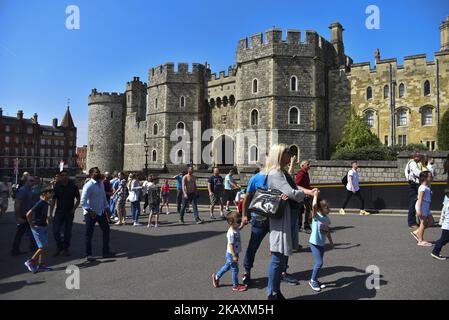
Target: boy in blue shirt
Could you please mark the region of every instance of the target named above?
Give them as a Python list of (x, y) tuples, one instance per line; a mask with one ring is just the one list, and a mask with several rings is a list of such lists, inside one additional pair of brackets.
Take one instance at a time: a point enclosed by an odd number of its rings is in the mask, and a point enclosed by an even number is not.
[(50, 271), (53, 270), (47, 266), (44, 261), (44, 257), (48, 246), (48, 226), (51, 222), (51, 218), (48, 216), (49, 206), (49, 202), (53, 194), (53, 189), (46, 189), (41, 192), (39, 200), (26, 215), (27, 220), (31, 228), (32, 233), (38, 248), (30, 260), (26, 261), (25, 265), (30, 272), (36, 273), (41, 270)]

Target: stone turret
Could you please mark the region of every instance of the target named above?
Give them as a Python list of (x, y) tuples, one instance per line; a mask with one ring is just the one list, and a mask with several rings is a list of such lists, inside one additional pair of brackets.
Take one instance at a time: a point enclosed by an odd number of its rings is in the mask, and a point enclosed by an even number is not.
[(445, 21), (442, 22), (440, 26), (440, 35), (441, 39), (440, 41), (441, 45), (440, 47), (440, 51), (449, 51), (449, 16), (447, 16)]

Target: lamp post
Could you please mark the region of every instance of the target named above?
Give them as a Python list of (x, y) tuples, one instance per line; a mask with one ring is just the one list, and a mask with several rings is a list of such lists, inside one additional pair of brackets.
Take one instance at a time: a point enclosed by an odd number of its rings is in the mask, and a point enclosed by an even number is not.
[(148, 145), (146, 141), (145, 142), (145, 146), (144, 144), (145, 152), (145, 176), (147, 180), (148, 178), (148, 155), (150, 146)]

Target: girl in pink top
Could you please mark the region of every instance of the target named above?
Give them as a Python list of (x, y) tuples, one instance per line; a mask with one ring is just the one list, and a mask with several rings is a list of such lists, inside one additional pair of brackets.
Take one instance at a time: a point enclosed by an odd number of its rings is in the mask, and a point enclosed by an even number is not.
[(161, 188), (161, 196), (162, 200), (161, 209), (161, 213), (164, 206), (165, 205), (167, 210), (166, 213), (168, 215), (170, 214), (169, 209), (169, 201), (170, 187), (169, 183), (167, 179), (165, 179), (164, 183)]

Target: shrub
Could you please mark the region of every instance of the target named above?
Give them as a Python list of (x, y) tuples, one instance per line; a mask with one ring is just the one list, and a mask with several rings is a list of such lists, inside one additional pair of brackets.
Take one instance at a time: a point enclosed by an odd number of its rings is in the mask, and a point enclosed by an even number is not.
[(380, 145), (376, 145), (364, 146), (356, 149), (346, 148), (341, 148), (336, 151), (332, 156), (332, 160), (395, 160), (398, 154), (391, 149), (383, 145), (379, 144)]
[(441, 120), (438, 130), (438, 134), (437, 138), (438, 144), (438, 149), (441, 150), (449, 150), (449, 110), (444, 113), (444, 114)]

